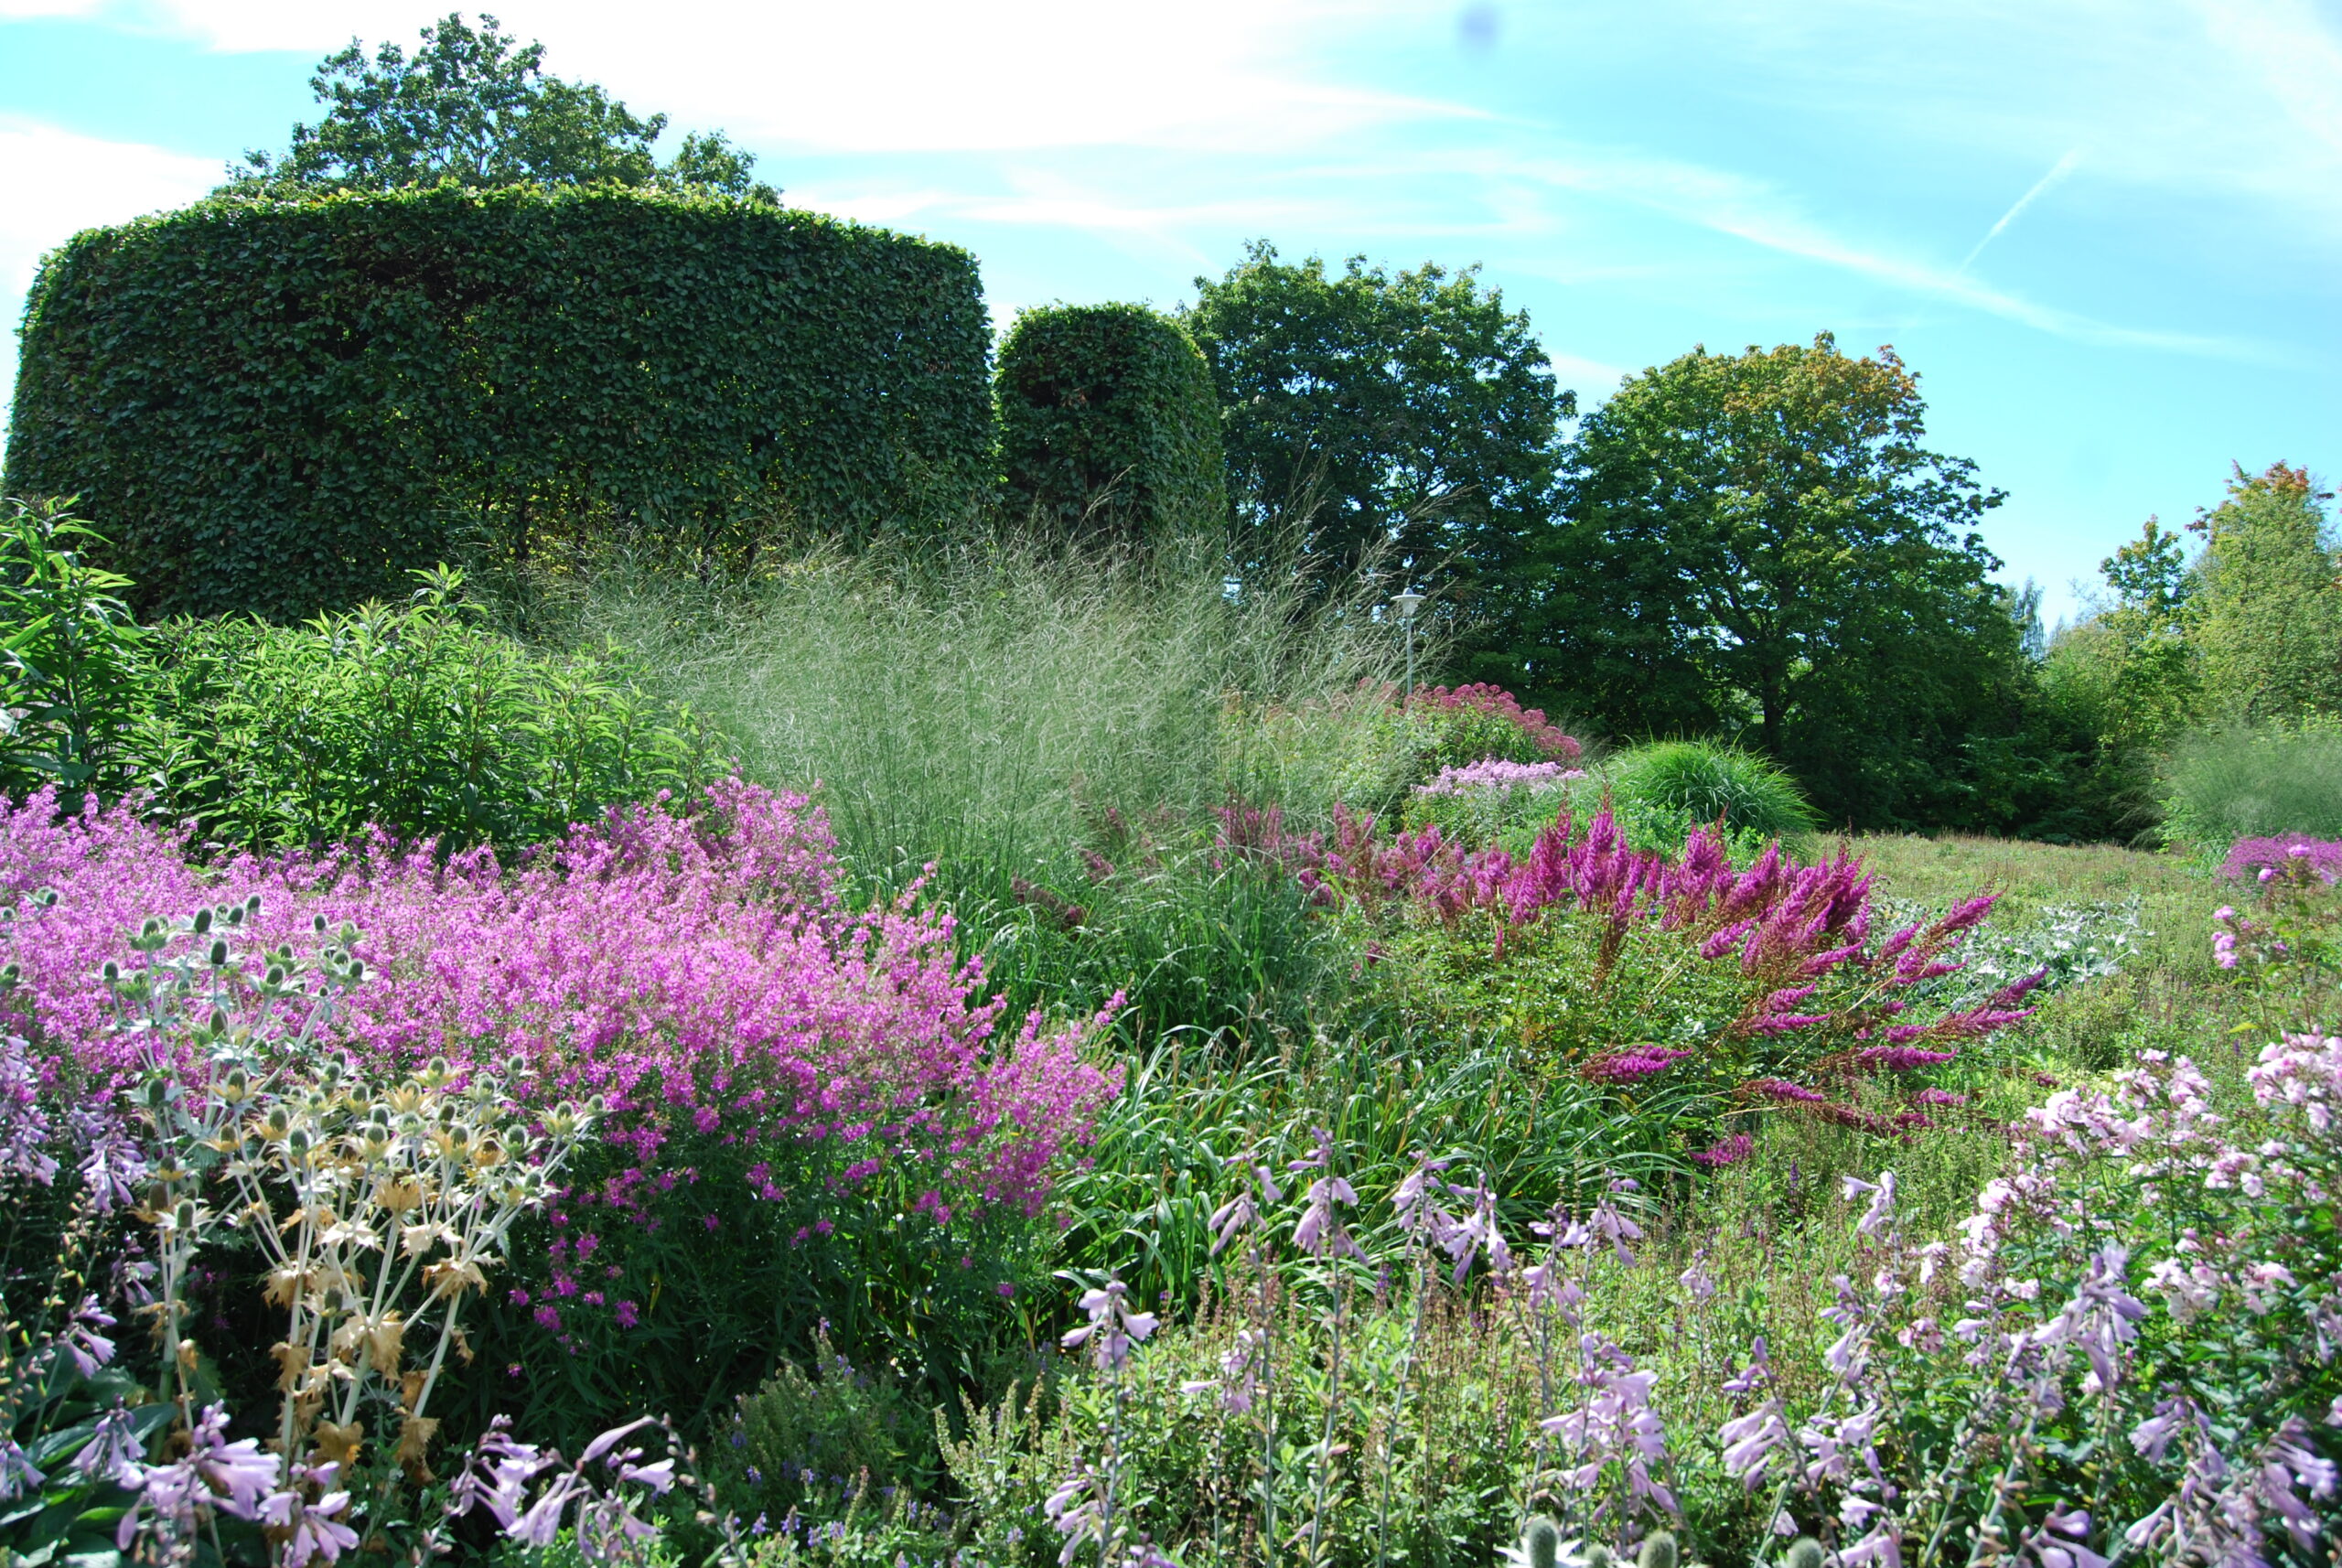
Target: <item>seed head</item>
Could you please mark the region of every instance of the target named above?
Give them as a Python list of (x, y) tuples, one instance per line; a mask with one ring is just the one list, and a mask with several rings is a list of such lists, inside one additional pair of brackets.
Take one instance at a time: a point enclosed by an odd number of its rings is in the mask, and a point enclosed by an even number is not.
[(1557, 1568), (1560, 1544), (1560, 1530), (1552, 1520), (1541, 1515), (1531, 1519), (1523, 1533), (1521, 1550), (1529, 1568)]
[(1661, 1530), (1654, 1533), (1644, 1541), (1638, 1555), (1638, 1568), (1678, 1568), (1679, 1552), (1676, 1541), (1671, 1532)]
[(1810, 1537), (1800, 1537), (1792, 1543), (1786, 1553), (1783, 1568), (1822, 1568), (1824, 1552), (1819, 1541)]

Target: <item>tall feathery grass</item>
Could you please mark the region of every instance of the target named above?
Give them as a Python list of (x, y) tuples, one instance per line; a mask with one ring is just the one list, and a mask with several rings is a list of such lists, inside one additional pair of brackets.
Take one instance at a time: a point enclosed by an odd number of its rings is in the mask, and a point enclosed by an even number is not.
[(2298, 832), (2324, 838), (2342, 837), (2342, 722), (2330, 719), (2295, 727), (2214, 729), (2189, 736), (2175, 747), (2166, 768), (2163, 828), (2166, 843), (2195, 847), (2216, 856), (2238, 838)]
[[(1130, 992), (1138, 1029), (1241, 1027), (1269, 1015), (1299, 1025), (1307, 996), (1339, 980), (1297, 893), (1243, 866), (1213, 865), (1202, 832), (1229, 793), (1283, 806), (1290, 821), (1327, 817), (1357, 751), (1341, 732), (1370, 723), (1359, 693), (1402, 672), (1404, 645), (1373, 613), (1371, 590), (1313, 594), (1294, 575), (1230, 579), (1224, 553), (1209, 537), (1159, 546), (1144, 559), (1090, 556), (1026, 537), (947, 549), (805, 553), (754, 585), (712, 585), (617, 567), (583, 581), (554, 605), (548, 621), (565, 640), (616, 639), (637, 655), (645, 683), (689, 705), (731, 741), (749, 779), (817, 791), (847, 861), (874, 888), (898, 889), (927, 872), (1015, 1004), (1093, 1005), (1119, 988)], [(1080, 852), (1134, 835), (1147, 842), (1146, 865), (1116, 865), (1110, 877)], [(1305, 708), (1307, 724), (1258, 722)]]

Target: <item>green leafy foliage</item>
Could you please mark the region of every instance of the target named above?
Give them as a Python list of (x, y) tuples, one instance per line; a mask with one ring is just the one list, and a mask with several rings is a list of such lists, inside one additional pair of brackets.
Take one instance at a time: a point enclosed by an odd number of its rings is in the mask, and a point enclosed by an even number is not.
[(1327, 575), (1387, 555), (1429, 582), (1450, 572), (1491, 576), (1514, 562), (1516, 541), (1545, 518), (1557, 465), (1558, 420), (1575, 412), (1574, 394), (1559, 389), (1525, 313), (1506, 311), (1499, 291), (1482, 289), (1475, 268), (1452, 274), (1433, 263), (1394, 275), (1355, 256), (1333, 277), (1318, 257), (1284, 263), (1267, 242), (1255, 242), (1243, 263), (1220, 279), (1197, 278), (1198, 301), (1184, 316), (1218, 385), (1230, 478), (1239, 523), (1266, 525), (1282, 517), (1305, 518)]
[(225, 189), (281, 195), (322, 190), (379, 190), (447, 183), (474, 188), (534, 184), (613, 184), (706, 188), (774, 204), (779, 192), (750, 178), (755, 156), (732, 147), (721, 132), (688, 134), (676, 156), (662, 167), (651, 149), (668, 124), (664, 114), (638, 118), (597, 86), (543, 75), (542, 43), (516, 49), (488, 15), (475, 31), (457, 12), (422, 28), (422, 42), (411, 60), (396, 44), (383, 43), (371, 63), (357, 42), (321, 61), (310, 86), (328, 113), (317, 125), (295, 124), (285, 154), (250, 153)]
[(1970, 738), (2005, 726), (2021, 667), (2019, 629), (1987, 574), (1998, 564), (1971, 529), (2002, 497), (1977, 485), (1972, 463), (1927, 451), (1918, 380), (1888, 349), (1864, 360), (1843, 355), (1825, 333), (1812, 344), (1719, 356), (1701, 349), (1630, 380), (1581, 426), (1563, 525), (1537, 542), (1537, 570), (1519, 575), (1517, 594), (1490, 610), (1490, 633), (1477, 659), (1519, 688), (1556, 698), (1617, 732), (1742, 735), (1795, 772), (1829, 819), (1867, 824), (1960, 818), (1968, 808)]
[(140, 660), (146, 638), (120, 596), (131, 586), (127, 580), (85, 561), (83, 546), (103, 547), (103, 537), (70, 515), (67, 503), (0, 500), (0, 795), (18, 794), (54, 781), (66, 809), (77, 809), (86, 790), (106, 787), (109, 763), (138, 705)]
[(622, 538), (671, 557), (747, 565), (768, 541), (813, 529), (854, 539), (957, 520), (980, 493), (991, 444), (986, 320), (972, 260), (957, 249), (710, 193), (671, 194), (615, 188), (467, 190), (449, 187), (285, 202), (228, 199), (76, 238), (48, 257), (29, 304), (7, 456), (9, 484), (21, 494), (81, 493), (114, 540), (106, 562), (136, 579), (142, 614), (252, 611), (285, 619), (402, 592), (403, 573), (474, 550), (526, 561), (548, 543), (594, 547)]
[(1196, 346), (1178, 324), (1140, 305), (1043, 307), (1023, 311), (1003, 345), (995, 381), (1003, 467), (1011, 499), (1079, 537), (1139, 541), (1180, 529), (1218, 528), (1227, 505), (1218, 410), (1211, 377)]
[(649, 799), (663, 790), (686, 797), (725, 767), (721, 753), (689, 712), (645, 695), (615, 651), (545, 657), (484, 626), (459, 596), (460, 575), (438, 571), (400, 607), (373, 603), (291, 628), (243, 618), (172, 621), (155, 630), (140, 713), (123, 738), (124, 773), (152, 793), (156, 811), (195, 822), (202, 838), (243, 847), (281, 850), (352, 839), (377, 826), (403, 836), (437, 836), (447, 848), (484, 842), (505, 849), (553, 838), (611, 804)]

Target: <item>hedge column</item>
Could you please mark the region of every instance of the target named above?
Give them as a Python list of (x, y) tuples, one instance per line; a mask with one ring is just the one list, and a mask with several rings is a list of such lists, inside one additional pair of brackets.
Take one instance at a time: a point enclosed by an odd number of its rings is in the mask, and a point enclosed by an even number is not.
[(81, 510), (118, 541), (117, 565), (139, 582), (143, 613), (251, 611), (285, 619), (405, 590), (404, 572), (480, 544), (521, 553), (548, 540), (590, 543), (618, 537), (676, 550), (747, 552), (781, 531), (817, 531), (858, 542), (883, 530), (930, 531), (959, 520), (981, 500), (991, 447), (987, 322), (973, 260), (958, 248), (731, 199), (615, 189), (437, 189), (283, 202), (225, 199), (77, 238), (48, 258), (29, 299), (5, 469), (13, 493), (81, 495)]

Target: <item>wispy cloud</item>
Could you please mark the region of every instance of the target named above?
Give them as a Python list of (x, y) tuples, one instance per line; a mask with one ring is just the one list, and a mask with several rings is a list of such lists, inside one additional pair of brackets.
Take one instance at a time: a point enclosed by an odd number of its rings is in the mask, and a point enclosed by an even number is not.
[(1520, 163), (1513, 171), (1568, 189), (1660, 212), (1674, 220), (1778, 253), (1845, 271), (1930, 299), (1976, 310), (2066, 338), (2104, 346), (2143, 348), (2246, 360), (2266, 360), (2275, 354), (2269, 346), (2230, 337), (2120, 325), (2033, 300), (1968, 276), (1961, 266), (1949, 266), (1885, 242), (1842, 233), (1807, 213), (1804, 202), (1770, 182), (1690, 163), (1660, 159), (1628, 149), (1577, 147), (1563, 155)]
[(2007, 230), (2018, 217), (2045, 194), (2069, 177), (2080, 162), (2080, 150), (2077, 148), (2068, 152), (2011, 206), (1960, 263), (1958, 273), (1965, 274), (1985, 248)]

